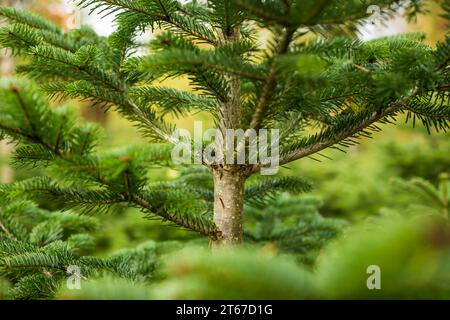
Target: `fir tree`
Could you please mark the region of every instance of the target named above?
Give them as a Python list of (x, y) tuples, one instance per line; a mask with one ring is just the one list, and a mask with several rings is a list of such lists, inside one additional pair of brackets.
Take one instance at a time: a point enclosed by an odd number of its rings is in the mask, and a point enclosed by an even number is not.
[[(124, 203), (141, 209), (147, 214), (210, 237), (217, 244), (238, 244), (244, 239), (243, 222), (244, 203), (252, 204), (252, 198), (267, 201), (272, 195), (282, 191), (306, 192), (310, 187), (302, 178), (262, 177), (255, 188), (250, 177), (267, 167), (267, 162), (241, 164), (209, 163), (202, 159), (208, 171), (192, 169), (175, 182), (150, 184), (145, 175), (152, 165), (170, 165), (171, 144), (180, 142), (171, 135), (175, 127), (168, 120), (171, 115), (182, 116), (197, 111), (208, 112), (224, 135), (227, 129), (280, 129), (280, 151), (276, 158), (282, 166), (304, 158), (322, 156), (326, 148), (344, 149), (380, 130), (379, 123), (391, 123), (404, 113), (411, 122), (421, 121), (427, 128), (445, 132), (450, 126), (450, 110), (448, 103), (450, 44), (448, 38), (435, 49), (423, 44), (421, 34), (402, 35), (365, 42), (355, 38), (357, 27), (366, 21), (368, 5), (379, 5), (385, 18), (402, 8), (410, 18), (422, 10), (422, 1), (373, 0), (369, 1), (223, 0), (182, 4), (175, 0), (80, 0), (79, 4), (101, 14), (116, 14), (117, 31), (107, 38), (100, 37), (87, 27), (66, 32), (45, 19), (7, 7), (0, 8), (0, 14), (11, 23), (0, 31), (0, 44), (27, 59), (16, 71), (39, 82), (43, 90), (53, 97), (91, 100), (107, 108), (113, 108), (137, 126), (154, 144), (143, 147), (132, 147), (106, 155), (100, 155), (95, 151), (98, 129), (89, 124), (79, 126), (68, 108), (51, 109), (45, 96), (33, 85), (20, 83), (3, 90), (0, 108), (0, 130), (21, 144), (15, 155), (16, 163), (49, 166), (49, 175), (2, 188), (5, 195), (43, 193), (68, 206), (76, 206), (88, 211), (108, 209), (115, 204)], [(150, 42), (150, 52), (143, 56), (134, 55), (141, 45), (136, 37), (148, 29), (162, 29)], [(182, 76), (189, 79), (194, 93), (162, 86), (160, 80)], [(236, 159), (251, 147), (239, 140), (232, 150)], [(269, 34), (267, 44), (261, 45), (261, 34)], [(443, 7), (449, 14), (450, 3), (443, 0)], [(208, 184), (200, 183), (206, 177)]]

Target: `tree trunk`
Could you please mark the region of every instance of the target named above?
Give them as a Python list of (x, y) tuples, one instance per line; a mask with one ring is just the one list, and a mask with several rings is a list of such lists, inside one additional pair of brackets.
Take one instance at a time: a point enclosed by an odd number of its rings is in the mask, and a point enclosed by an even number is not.
[(215, 246), (232, 245), (240, 244), (243, 240), (243, 214), (244, 192), (245, 176), (237, 170), (229, 171), (225, 169), (219, 169), (214, 172), (214, 221), (218, 230), (217, 237), (213, 243)]
[[(222, 163), (214, 167), (214, 222), (218, 230), (214, 238), (213, 246), (219, 247), (240, 244), (243, 240), (243, 218), (244, 186), (246, 178), (242, 171), (242, 168), (236, 165), (225, 165)], [(222, 135), (226, 137), (227, 130), (232, 129), (239, 129), (241, 126), (241, 108), (240, 104), (241, 90), (241, 80), (235, 76), (225, 76), (229, 87), (226, 101), (222, 101), (219, 105), (219, 114), (221, 115), (219, 124)], [(235, 27), (231, 30), (223, 30), (222, 44), (228, 44), (237, 42), (240, 38), (240, 27)], [(232, 146), (224, 145), (223, 156), (227, 153)]]

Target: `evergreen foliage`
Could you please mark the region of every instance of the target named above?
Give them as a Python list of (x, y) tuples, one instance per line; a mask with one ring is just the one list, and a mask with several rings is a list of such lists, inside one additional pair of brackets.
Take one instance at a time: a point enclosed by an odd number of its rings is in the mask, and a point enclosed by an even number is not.
[(84, 280), (99, 270), (106, 268), (107, 264), (100, 259), (83, 255), (83, 250), (93, 245), (93, 238), (86, 233), (98, 227), (97, 219), (69, 212), (50, 212), (40, 209), (35, 205), (27, 201), (17, 201), (10, 203), (2, 203), (0, 210), (0, 272), (2, 279), (7, 280), (11, 283), (11, 287), (6, 292), (6, 297), (13, 299), (40, 299), (52, 297), (62, 282), (67, 280), (70, 276), (70, 266), (77, 266)]
[[(318, 260), (317, 265), (316, 281), (318, 290), (325, 293), (329, 298), (346, 299), (352, 298), (367, 299), (448, 299), (449, 293), (448, 279), (449, 235), (449, 230), (448, 220), (438, 216), (417, 216), (413, 218), (405, 218), (398, 215), (388, 215), (380, 218), (370, 220), (349, 230), (346, 236), (328, 246)], [(368, 274), (368, 266), (378, 266), (382, 272), (381, 285), (383, 290), (367, 290)], [(435, 267), (429, 268), (430, 264)]]
[[(216, 299), (220, 298), (233, 299), (252, 299), (256, 297), (263, 299), (287, 299), (312, 298), (314, 294), (314, 286), (310, 272), (298, 266), (290, 259), (286, 257), (274, 256), (269, 253), (259, 255), (252, 253), (250, 249), (241, 249), (236, 252), (229, 251), (216, 254), (211, 254), (195, 247), (167, 258), (164, 270), (168, 275), (168, 279), (155, 287), (152, 291), (155, 298), (164, 299)], [(217, 268), (211, 268), (212, 264)], [(265, 276), (269, 273), (271, 277)]]
[[(304, 178), (252, 176), (268, 163), (238, 165), (206, 164), (202, 167), (179, 167), (171, 162), (172, 144), (179, 143), (172, 135), (175, 127), (169, 119), (199, 112), (207, 113), (220, 129), (279, 129), (281, 137), (279, 163), (285, 165), (303, 158), (328, 157), (321, 152), (329, 148), (342, 150), (381, 130), (379, 124), (392, 123), (403, 114), (408, 122), (420, 122), (430, 131), (446, 131), (450, 128), (449, 79), (450, 42), (448, 37), (435, 48), (424, 44), (423, 34), (407, 34), (367, 41), (357, 40), (356, 31), (367, 19), (367, 6), (378, 5), (382, 10), (382, 17), (387, 18), (402, 8), (410, 19), (423, 9), (423, 1), (376, 0), (366, 1), (231, 0), (182, 3), (175, 0), (78, 0), (78, 4), (98, 14), (114, 15), (118, 30), (108, 37), (101, 37), (88, 27), (65, 31), (43, 18), (8, 7), (0, 7), (0, 14), (9, 24), (0, 29), (0, 46), (23, 58), (23, 63), (17, 67), (17, 73), (29, 79), (2, 84), (0, 91), (0, 137), (9, 137), (18, 145), (13, 160), (19, 166), (45, 168), (45, 175), (0, 187), (1, 198), (14, 204), (6, 206), (2, 242), (2, 271), (12, 285), (11, 294), (15, 298), (47, 297), (52, 295), (70, 263), (80, 265), (87, 276), (104, 268), (132, 281), (148, 276), (154, 268), (154, 248), (143, 247), (120, 253), (106, 261), (76, 255), (76, 250), (90, 241), (82, 235), (66, 236), (66, 230), (74, 227), (83, 229), (90, 219), (76, 214), (46, 214), (47, 219), (28, 231), (16, 221), (10, 220), (15, 201), (22, 205), (43, 196), (64, 208), (83, 213), (105, 212), (119, 206), (138, 208), (149, 218), (156, 218), (210, 238), (214, 244), (235, 244), (243, 241), (272, 242), (282, 250), (298, 253), (306, 260), (342, 229), (342, 222), (323, 218), (308, 201), (279, 197), (282, 192), (297, 194), (310, 191), (312, 186)], [(102, 141), (102, 132), (96, 125), (80, 122), (72, 108), (65, 106), (51, 107), (48, 97), (54, 100), (77, 99), (91, 101), (107, 109), (113, 109), (134, 124), (152, 143), (101, 153), (97, 147)], [(292, 281), (281, 268), (273, 279), (273, 294), (291, 298), (303, 296), (305, 286), (283, 288)], [(180, 177), (168, 182), (156, 182), (149, 180), (149, 169), (164, 166), (179, 169)], [(188, 78), (192, 90), (186, 91), (162, 85), (167, 78)], [(187, 264), (195, 275), (184, 278), (189, 283), (210, 267), (198, 258), (199, 263)], [(161, 31), (147, 44), (139, 43), (138, 36), (148, 29)], [(255, 290), (261, 284), (256, 273), (245, 276)], [(420, 190), (436, 198), (436, 190), (421, 182)], [(438, 199), (448, 204), (448, 192), (443, 190)], [(242, 265), (256, 266), (252, 259), (242, 257)], [(442, 6), (448, 18), (450, 3), (445, 0)], [(234, 153), (238, 153), (250, 146), (239, 144)], [(11, 271), (15, 267), (25, 266), (21, 272)], [(261, 33), (268, 34), (268, 39), (261, 39)], [(218, 257), (218, 264), (229, 260)], [(29, 272), (36, 267), (43, 273)], [(232, 286), (230, 297), (238, 291)], [(352, 296), (351, 290), (342, 297)]]
[[(64, 32), (57, 26), (37, 16), (6, 7), (0, 9), (0, 14), (11, 23), (1, 30), (0, 43), (26, 59), (17, 71), (41, 83), (43, 90), (53, 97), (86, 99), (117, 110), (150, 137), (163, 142), (176, 143), (171, 135), (174, 128), (165, 115), (173, 114), (179, 116), (196, 111), (208, 111), (221, 128), (279, 128), (282, 132), (280, 163), (284, 164), (319, 153), (328, 147), (340, 149), (358, 143), (358, 139), (380, 130), (376, 123), (392, 122), (399, 113), (407, 113), (407, 119), (420, 120), (429, 128), (446, 131), (449, 125), (448, 90), (448, 41), (440, 44), (435, 50), (421, 42), (422, 34), (403, 35), (364, 42), (349, 36), (336, 36), (336, 28), (360, 24), (367, 15), (365, 2), (316, 1), (209, 1), (207, 6), (194, 2), (183, 5), (174, 0), (148, 1), (102, 0), (82, 0), (79, 5), (104, 14), (116, 14), (118, 30), (108, 38), (98, 36), (87, 27)], [(82, 207), (88, 211), (108, 209), (111, 205), (124, 202), (176, 224), (215, 238), (218, 233), (210, 215), (200, 201), (179, 202), (188, 194), (164, 190), (164, 196), (147, 184), (144, 178), (148, 163), (160, 161), (166, 146), (151, 146), (152, 151), (129, 150), (106, 158), (97, 156), (94, 151), (98, 130), (91, 125), (78, 125), (67, 108), (50, 109), (45, 97), (32, 85), (21, 83), (3, 89), (0, 124), (3, 133), (22, 143), (14, 158), (18, 164), (48, 165), (51, 161), (64, 175), (64, 183), (47, 178), (40, 178), (18, 184), (12, 190), (39, 191), (58, 197), (68, 204)], [(409, 14), (421, 10), (419, 1), (383, 1), (370, 1), (386, 10), (382, 11), (387, 17), (397, 8), (404, 7)], [(164, 30), (150, 42), (150, 53), (140, 57), (134, 54), (139, 45), (135, 38), (147, 28)], [(161, 78), (187, 76), (196, 94), (158, 85)], [(268, 184), (281, 189), (289, 184), (292, 188), (302, 188), (302, 182), (275, 179)], [(258, 46), (258, 31), (262, 27), (270, 32), (268, 47)], [(266, 164), (230, 168), (248, 176)], [(308, 34), (316, 34), (313, 42), (301, 41)], [(245, 194), (253, 199), (253, 187)], [(315, 70), (307, 70), (310, 64), (316, 65)], [(229, 116), (237, 109), (238, 117)], [(212, 165), (212, 172), (221, 171)]]
[(417, 200), (408, 207), (413, 213), (428, 214), (432, 214), (440, 216), (447, 219), (449, 218), (450, 188), (450, 178), (448, 173), (442, 173), (439, 177), (439, 184), (437, 187), (425, 179), (419, 178), (415, 178), (410, 181), (406, 181), (398, 178), (393, 181), (394, 184), (403, 191), (410, 193), (417, 197)]
[(6, 203), (2, 203), (0, 207), (0, 276), (2, 280), (0, 290), (2, 299), (45, 299), (54, 298), (57, 292), (66, 289), (70, 291), (78, 291), (66, 285), (71, 281), (78, 281), (80, 288), (93, 279), (105, 277), (128, 283), (130, 285), (150, 281), (160, 260), (160, 256), (179, 248), (177, 243), (156, 243), (151, 241), (143, 244), (134, 249), (123, 249), (112, 254), (104, 259), (86, 255), (95, 244), (95, 238), (90, 234), (98, 228), (99, 224), (98, 220), (92, 217), (69, 211), (63, 212), (51, 212), (38, 208), (34, 203), (24, 200)]
[(344, 220), (325, 218), (319, 213), (320, 204), (318, 200), (313, 198), (301, 198), (284, 196), (257, 207), (250, 207), (244, 210), (247, 219), (247, 223), (244, 232), (245, 238), (250, 240), (255, 243), (264, 244), (276, 251), (278, 250), (283, 253), (289, 253), (296, 254), (301, 262), (307, 264), (313, 264), (317, 255), (323, 247), (327, 243), (342, 233), (347, 224)]
[[(329, 299), (449, 299), (448, 273), (449, 251), (449, 228), (448, 221), (438, 216), (417, 216), (413, 218), (400, 215), (389, 215), (366, 221), (352, 226), (347, 229), (345, 236), (331, 242), (320, 254), (316, 266), (311, 270), (293, 261), (292, 257), (278, 255), (269, 248), (242, 247), (234, 250), (207, 251), (203, 248), (191, 247), (164, 258), (161, 271), (166, 277), (152, 284), (142, 284), (136, 285), (126, 281), (103, 278), (89, 282), (80, 290), (70, 292), (66, 290), (59, 293), (60, 298), (82, 299), (117, 298), (120, 291), (119, 299)], [(382, 290), (368, 290), (368, 266), (380, 266)]]

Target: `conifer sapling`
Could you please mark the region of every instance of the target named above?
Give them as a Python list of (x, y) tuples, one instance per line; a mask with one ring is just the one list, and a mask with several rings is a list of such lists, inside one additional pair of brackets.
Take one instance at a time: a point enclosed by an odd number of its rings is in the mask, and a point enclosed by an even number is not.
[[(209, 114), (225, 137), (227, 130), (279, 130), (279, 150), (270, 157), (283, 166), (303, 158), (327, 156), (321, 153), (328, 148), (343, 149), (380, 130), (379, 123), (390, 123), (403, 114), (411, 122), (422, 121), (428, 129), (447, 130), (450, 124), (450, 110), (448, 103), (450, 43), (448, 38), (436, 48), (424, 44), (422, 34), (399, 35), (365, 42), (357, 39), (355, 30), (368, 19), (368, 5), (379, 5), (383, 19), (402, 9), (410, 18), (421, 10), (424, 1), (360, 0), (214, 0), (184, 3), (174, 0), (78, 0), (80, 6), (91, 8), (95, 14), (116, 14), (117, 30), (107, 38), (98, 36), (88, 27), (63, 32), (57, 25), (37, 16), (6, 7), (0, 8), (0, 13), (10, 24), (0, 30), (0, 45), (27, 59), (16, 71), (40, 83), (43, 90), (52, 97), (92, 100), (108, 109), (113, 108), (137, 126), (154, 144), (143, 147), (131, 147), (107, 155), (96, 152), (98, 129), (89, 124), (78, 125), (70, 108), (51, 109), (40, 89), (23, 82), (3, 89), (0, 107), (0, 130), (21, 144), (14, 159), (20, 164), (49, 165), (48, 176), (21, 182), (7, 188), (7, 193), (43, 193), (70, 206), (97, 211), (122, 202), (140, 208), (146, 213), (210, 237), (215, 244), (237, 244), (243, 241), (244, 205), (250, 205), (255, 198), (264, 201), (281, 191), (303, 192), (311, 188), (303, 179), (271, 176), (254, 178), (266, 166), (268, 162), (249, 163), (248, 152), (252, 146), (247, 133), (231, 149), (234, 160), (243, 154), (246, 160), (241, 164), (219, 161), (208, 163), (202, 159), (207, 170), (187, 169), (176, 181), (160, 183), (149, 182), (145, 175), (153, 165), (170, 165), (171, 145), (179, 143), (173, 136), (174, 128), (169, 116), (181, 117), (200, 111)], [(165, 86), (161, 80), (168, 78), (188, 79), (192, 90), (186, 91)], [(156, 31), (144, 56), (138, 36), (148, 29)], [(443, 1), (443, 8), (449, 12), (450, 1)], [(231, 147), (224, 145), (223, 154), (229, 153)]]

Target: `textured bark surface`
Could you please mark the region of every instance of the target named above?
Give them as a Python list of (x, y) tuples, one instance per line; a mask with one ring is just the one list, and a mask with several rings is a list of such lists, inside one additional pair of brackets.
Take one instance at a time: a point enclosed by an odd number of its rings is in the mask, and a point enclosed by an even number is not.
[(235, 245), (241, 243), (243, 239), (243, 215), (244, 187), (245, 179), (243, 175), (237, 171), (236, 172), (232, 172), (224, 170), (214, 172), (214, 221), (219, 231), (215, 240), (214, 245), (220, 246), (225, 245)]
[[(243, 240), (243, 216), (244, 186), (246, 178), (244, 174), (239, 166), (231, 165), (224, 168), (222, 163), (214, 168), (214, 221), (218, 230), (213, 243), (215, 247), (240, 244)], [(220, 129), (225, 138), (227, 129), (241, 129), (241, 108), (240, 103), (241, 91), (241, 81), (239, 77), (231, 76), (226, 76), (229, 88), (228, 93), (224, 100), (219, 103), (219, 109), (220, 119), (219, 123)], [(228, 30), (224, 30), (220, 44), (227, 44), (239, 41), (240, 37), (240, 28), (236, 27)], [(224, 155), (231, 146), (225, 145), (222, 151)]]

